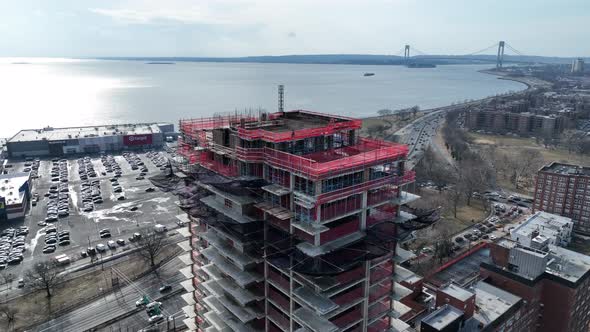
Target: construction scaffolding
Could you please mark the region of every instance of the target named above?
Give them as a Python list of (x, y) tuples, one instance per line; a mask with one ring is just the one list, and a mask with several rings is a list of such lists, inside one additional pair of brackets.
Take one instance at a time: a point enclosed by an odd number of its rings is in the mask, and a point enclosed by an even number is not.
[[(305, 111), (268, 113), (264, 112), (222, 115), (201, 119), (181, 120), (178, 150), (191, 179), (184, 189), (173, 189), (180, 196), (179, 205), (196, 222), (191, 229), (193, 272), (195, 323), (200, 329), (288, 331), (301, 330), (334, 332), (342, 330), (378, 331), (389, 324), (396, 312), (394, 300), (396, 247), (400, 236), (407, 236), (397, 226), (416, 217), (399, 209), (400, 205), (412, 199), (402, 197), (402, 187), (415, 179), (415, 172), (405, 170), (404, 164), (409, 149), (404, 145), (359, 137), (360, 120)], [(179, 186), (172, 175), (157, 183)], [(422, 225), (428, 217), (417, 222)]]

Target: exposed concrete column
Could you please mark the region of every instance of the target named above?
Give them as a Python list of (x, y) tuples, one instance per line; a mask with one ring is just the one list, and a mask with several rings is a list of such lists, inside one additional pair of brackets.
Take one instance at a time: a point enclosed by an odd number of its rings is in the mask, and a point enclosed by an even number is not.
[(364, 291), (363, 312), (363, 316), (364, 318), (362, 322), (362, 331), (367, 331), (368, 319), (369, 319), (368, 314), (369, 303), (370, 285), (370, 261), (365, 261), (365, 274)]
[(291, 193), (289, 198), (290, 202), (289, 201), (290, 210), (293, 211), (295, 210), (294, 201), (294, 194), (293, 194), (295, 186), (295, 177), (293, 173), (289, 173), (290, 180), (289, 183), (289, 188)]
[(317, 196), (321, 194), (322, 192), (322, 181), (320, 180), (316, 180), (318, 181), (313, 182), (314, 188), (315, 186), (315, 191), (314, 196)]
[(361, 208), (362, 208), (361, 212), (360, 229), (364, 231), (367, 227), (366, 223), (368, 210), (367, 208), (368, 202), (367, 204), (368, 195), (368, 191), (364, 191), (361, 196)]

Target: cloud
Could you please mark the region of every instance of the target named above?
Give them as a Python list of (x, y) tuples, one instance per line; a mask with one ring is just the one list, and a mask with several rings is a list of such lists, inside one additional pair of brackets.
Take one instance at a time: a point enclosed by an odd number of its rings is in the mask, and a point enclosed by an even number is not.
[(225, 24), (230, 23), (230, 21), (210, 15), (199, 9), (195, 8), (191, 10), (162, 9), (156, 10), (144, 9), (140, 10), (132, 9), (113, 9), (93, 8), (89, 10), (96, 14), (103, 15), (122, 22), (134, 24), (149, 24), (161, 21), (170, 21), (193, 24), (197, 23), (206, 24)]
[(288, 33), (287, 36), (287, 37), (291, 38), (295, 38), (297, 36), (295, 32), (292, 31)]

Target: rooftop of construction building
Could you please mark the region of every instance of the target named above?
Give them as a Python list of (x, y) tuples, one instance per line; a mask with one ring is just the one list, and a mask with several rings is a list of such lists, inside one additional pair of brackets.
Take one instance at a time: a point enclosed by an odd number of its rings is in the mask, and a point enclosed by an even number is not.
[(590, 176), (590, 168), (571, 164), (560, 163), (558, 162), (554, 162), (550, 164), (542, 167), (540, 171), (544, 172), (557, 174), (562, 175), (581, 175)]
[[(336, 115), (324, 114), (298, 110), (280, 113), (276, 113), (269, 115), (268, 121), (258, 121), (248, 122), (246, 125), (248, 129), (260, 128), (268, 131), (275, 132), (295, 131), (304, 129), (324, 127), (332, 123), (351, 121), (353, 119)], [(264, 119), (264, 116), (260, 118)]]
[(184, 132), (193, 133), (200, 130), (209, 130), (217, 128), (233, 128), (237, 130), (241, 138), (249, 140), (260, 139), (275, 142), (281, 142), (302, 139), (310, 137), (332, 134), (343, 130), (360, 129), (362, 125), (362, 120), (336, 115), (319, 113), (302, 110), (271, 113), (261, 112), (254, 114), (248, 112), (214, 116), (209, 118), (186, 119), (180, 121), (180, 130)]
[(37, 141), (45, 140), (52, 141), (58, 140), (77, 139), (108, 136), (133, 135), (143, 135), (155, 133), (161, 133), (160, 126), (169, 124), (145, 123), (142, 124), (123, 124), (107, 125), (57, 128), (47, 127), (40, 129), (25, 129), (20, 131), (14, 136), (7, 141), (10, 142)]

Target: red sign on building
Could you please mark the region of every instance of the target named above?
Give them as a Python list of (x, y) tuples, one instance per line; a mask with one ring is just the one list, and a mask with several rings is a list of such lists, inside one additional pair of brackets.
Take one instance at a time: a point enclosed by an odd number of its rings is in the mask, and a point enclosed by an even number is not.
[(148, 134), (144, 135), (127, 135), (123, 137), (124, 143), (124, 145), (130, 146), (141, 145), (148, 145), (152, 144), (152, 134)]

